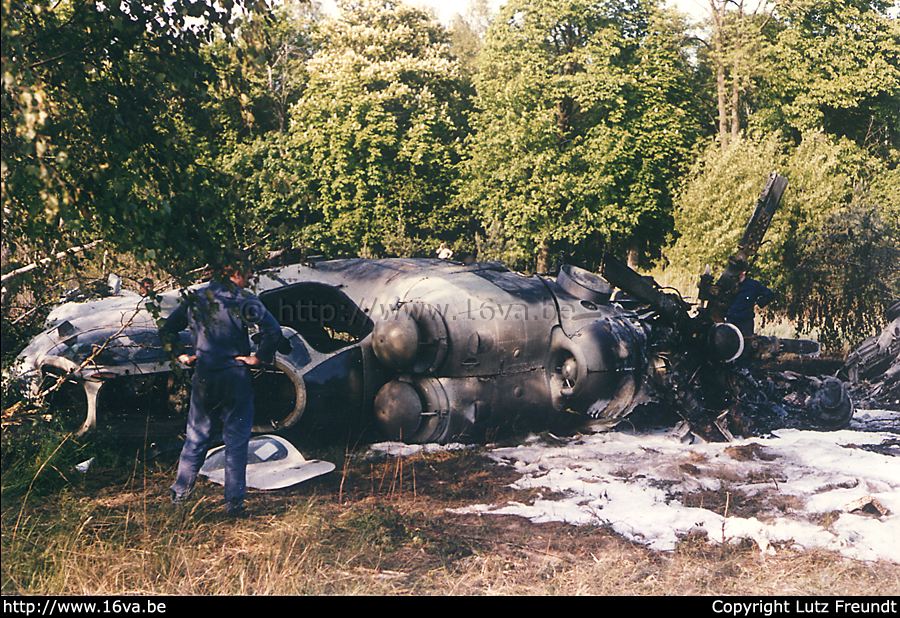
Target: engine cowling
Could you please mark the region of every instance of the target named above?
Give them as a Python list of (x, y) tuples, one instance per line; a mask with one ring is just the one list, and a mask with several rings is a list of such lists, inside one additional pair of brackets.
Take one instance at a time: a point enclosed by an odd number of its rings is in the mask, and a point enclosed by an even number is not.
[(412, 302), (399, 305), (386, 318), (375, 325), (372, 337), (372, 349), (377, 359), (388, 368), (401, 372), (409, 372), (417, 374), (432, 373), (439, 370), (447, 356), (448, 344), (447, 328), (442, 316), (436, 309), (425, 303)]
[(438, 442), (445, 432), (450, 413), (449, 401), (446, 393), (438, 380), (433, 378), (426, 378), (410, 381), (396, 379), (384, 385), (377, 393), (374, 404), (374, 413), (388, 439), (414, 443)]

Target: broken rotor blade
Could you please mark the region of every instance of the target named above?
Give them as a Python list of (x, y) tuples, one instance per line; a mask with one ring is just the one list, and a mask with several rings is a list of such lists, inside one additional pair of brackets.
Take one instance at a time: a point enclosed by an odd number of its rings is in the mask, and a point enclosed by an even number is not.
[(756, 254), (761, 244), (788, 184), (788, 180), (775, 172), (771, 172), (753, 213), (746, 227), (741, 240), (738, 245), (739, 254), (746, 260)]
[(663, 292), (652, 278), (644, 277), (608, 253), (603, 252), (599, 269), (600, 275), (608, 282), (621, 290), (638, 302), (648, 305), (671, 320), (675, 320), (688, 314), (689, 307), (680, 296)]
[(738, 251), (730, 257), (724, 271), (713, 285), (711, 275), (705, 274), (701, 277), (699, 295), (700, 300), (706, 301), (710, 317), (715, 322), (724, 321), (724, 317), (736, 295), (740, 274), (747, 268), (750, 258), (756, 254), (768, 229), (775, 212), (786, 189), (788, 180), (775, 172), (771, 172), (765, 186), (758, 199), (757, 204), (738, 245)]

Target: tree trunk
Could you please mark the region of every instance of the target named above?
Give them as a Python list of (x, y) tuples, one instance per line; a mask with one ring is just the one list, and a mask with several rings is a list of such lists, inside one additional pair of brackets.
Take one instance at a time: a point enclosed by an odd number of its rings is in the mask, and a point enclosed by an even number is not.
[(545, 273), (549, 272), (552, 262), (552, 258), (549, 244), (547, 240), (544, 240), (539, 248), (536, 261), (536, 273)]
[(718, 6), (716, 0), (710, 0), (710, 5), (714, 34), (714, 60), (716, 64), (716, 81), (718, 112), (718, 134), (722, 148), (726, 148), (729, 142), (728, 123), (725, 66), (725, 35), (724, 31), (725, 13), (725, 1), (721, 0)]
[(740, 40), (735, 42), (734, 59), (734, 65), (732, 71), (732, 86), (731, 109), (731, 137), (732, 141), (736, 141), (739, 136), (740, 127), (739, 114), (740, 86)]
[(627, 267), (637, 271), (640, 257), (640, 248), (637, 240), (631, 240), (626, 252)]
[(739, 109), (740, 111), (740, 97), (742, 80), (741, 73), (741, 66), (743, 50), (744, 34), (742, 30), (743, 24), (743, 2), (742, 0), (737, 3), (737, 8), (736, 27), (734, 32), (732, 82), (731, 117), (731, 136), (732, 140), (738, 140), (740, 129)]
[(68, 249), (34, 263), (25, 266), (4, 274), (0, 277), (0, 282), (4, 282), (9, 279), (17, 275), (25, 273), (35, 269), (40, 265), (49, 263), (54, 259), (59, 260), (67, 255), (71, 255), (93, 248), (104, 241), (98, 240), (85, 245)]

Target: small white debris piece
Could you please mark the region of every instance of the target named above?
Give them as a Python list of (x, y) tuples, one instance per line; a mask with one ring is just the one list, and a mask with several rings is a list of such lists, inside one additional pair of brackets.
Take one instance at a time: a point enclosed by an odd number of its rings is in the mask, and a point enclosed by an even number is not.
[[(319, 460), (306, 460), (292, 444), (283, 438), (273, 435), (253, 437), (248, 444), (248, 462), (246, 476), (246, 483), (248, 487), (265, 490), (285, 488), (330, 472), (336, 468), (334, 464)], [(221, 446), (209, 452), (199, 473), (215, 483), (225, 484), (225, 447)]]
[(845, 507), (845, 511), (852, 513), (860, 513), (872, 515), (879, 517), (890, 515), (890, 511), (886, 508), (875, 498), (871, 496), (866, 496), (848, 503)]
[(85, 474), (88, 472), (91, 466), (95, 459), (94, 457), (91, 458), (76, 465), (75, 468), (79, 473)]

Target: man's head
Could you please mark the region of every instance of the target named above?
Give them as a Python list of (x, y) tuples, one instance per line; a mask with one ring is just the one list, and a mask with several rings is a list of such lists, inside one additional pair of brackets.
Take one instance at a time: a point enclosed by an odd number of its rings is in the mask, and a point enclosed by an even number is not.
[(234, 283), (237, 287), (244, 288), (249, 284), (249, 280), (253, 273), (252, 264), (248, 253), (239, 249), (231, 249), (224, 255), (220, 266), (216, 270), (220, 273), (222, 278), (229, 280)]
[(749, 270), (749, 265), (747, 261), (743, 259), (737, 259), (732, 263), (738, 272), (737, 278), (739, 282), (743, 281), (746, 277)]
[(149, 278), (145, 278), (141, 280), (139, 285), (140, 293), (145, 296), (149, 295), (153, 290), (153, 280)]

